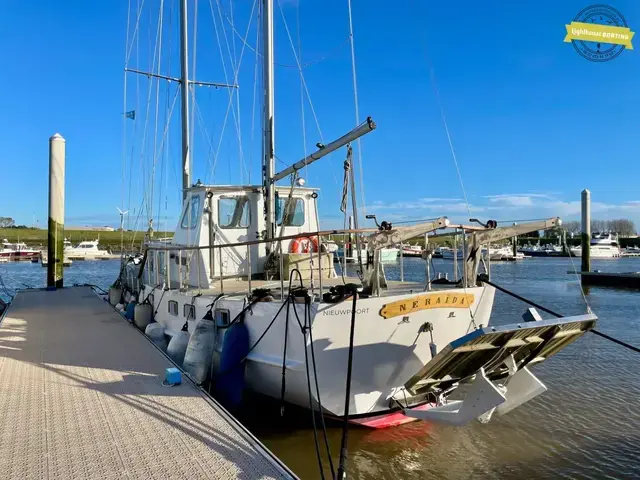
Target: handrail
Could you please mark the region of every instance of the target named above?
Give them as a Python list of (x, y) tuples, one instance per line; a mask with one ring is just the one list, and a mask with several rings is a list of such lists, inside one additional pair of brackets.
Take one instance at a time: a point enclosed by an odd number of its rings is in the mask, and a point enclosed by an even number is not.
[(214, 245), (195, 246), (179, 245), (146, 245), (144, 249), (158, 251), (181, 250), (203, 250), (236, 247), (255, 245), (266, 243), (272, 243), (287, 240), (291, 240), (306, 237), (336, 235), (360, 233), (371, 233), (378, 232), (379, 228), (363, 228), (359, 229), (333, 230), (325, 230), (310, 232), (306, 232), (268, 239), (261, 239), (242, 242)]

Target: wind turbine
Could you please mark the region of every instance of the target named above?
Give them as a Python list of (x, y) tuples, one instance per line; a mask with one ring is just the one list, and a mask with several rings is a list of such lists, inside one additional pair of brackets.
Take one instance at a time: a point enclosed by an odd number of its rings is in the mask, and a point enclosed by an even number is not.
[(116, 206), (117, 209), (120, 215), (120, 229), (123, 233), (124, 219), (124, 215), (128, 214), (129, 210), (123, 211), (118, 207)]

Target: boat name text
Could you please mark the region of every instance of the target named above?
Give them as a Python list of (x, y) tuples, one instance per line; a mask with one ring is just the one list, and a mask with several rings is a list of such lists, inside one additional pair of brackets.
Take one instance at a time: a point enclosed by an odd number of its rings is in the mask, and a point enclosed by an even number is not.
[(406, 314), (427, 309), (440, 308), (466, 308), (473, 304), (475, 298), (473, 294), (426, 294), (398, 301), (383, 305), (379, 313), (382, 317), (387, 319)]

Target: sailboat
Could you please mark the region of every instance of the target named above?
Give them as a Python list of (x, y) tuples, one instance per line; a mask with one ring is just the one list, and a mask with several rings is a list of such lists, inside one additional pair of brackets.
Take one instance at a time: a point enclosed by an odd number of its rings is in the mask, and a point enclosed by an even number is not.
[[(171, 241), (145, 241), (143, 262), (127, 264), (113, 289), (121, 288), (152, 305), (155, 320), (169, 339), (187, 333), (192, 343), (202, 322), (214, 322), (211, 364), (211, 378), (196, 380), (213, 384), (227, 374), (231, 331), (242, 327), (248, 339), (232, 354), (243, 367), (242, 381), (245, 388), (278, 400), (371, 427), (386, 427), (418, 419), (462, 424), (493, 412), (500, 404), (506, 412), (547, 389), (527, 370), (529, 365), (541, 362), (578, 338), (596, 323), (593, 315), (534, 322), (495, 328), (489, 326), (496, 289), (478, 279), (482, 246), (531, 231), (555, 228), (561, 221), (557, 218), (505, 227), (451, 224), (447, 217), (400, 228), (384, 221), (372, 228), (359, 228), (353, 167), (345, 177), (346, 200), (351, 199), (354, 218), (353, 229), (321, 230), (318, 214), (318, 190), (304, 185), (299, 171), (340, 149), (351, 163), (351, 143), (377, 129), (372, 117), (283, 170), (275, 170), (273, 44), (273, 0), (261, 0), (264, 104), (263, 127), (263, 178), (261, 184), (227, 185), (192, 183), (189, 126), (187, 1), (181, 0), (181, 93), (183, 206)], [(379, 251), (440, 230), (454, 227), (466, 233), (462, 279), (457, 282), (399, 282), (386, 279)], [(355, 237), (358, 277), (336, 275), (332, 254), (322, 242), (331, 234)], [(447, 399), (459, 384), (470, 383), (479, 401), (462, 405)], [(368, 255), (359, 255), (365, 243)], [(505, 378), (511, 379), (508, 393)]]

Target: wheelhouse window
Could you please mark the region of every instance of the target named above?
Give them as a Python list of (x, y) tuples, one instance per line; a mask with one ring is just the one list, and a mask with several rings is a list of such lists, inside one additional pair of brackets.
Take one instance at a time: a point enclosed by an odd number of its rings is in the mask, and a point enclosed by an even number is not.
[(276, 221), (278, 226), (301, 226), (305, 223), (304, 204), (303, 199), (297, 198), (290, 198), (277, 198), (276, 209)]
[(170, 315), (177, 316), (178, 314), (178, 304), (176, 301), (172, 300), (171, 299), (168, 303), (168, 311)]
[(249, 227), (251, 216), (249, 200), (248, 196), (236, 196), (232, 197), (223, 197), (218, 200), (218, 223), (221, 228), (245, 228)]
[(192, 196), (186, 209), (182, 219), (181, 226), (184, 229), (194, 229), (197, 225), (199, 220), (200, 210), (200, 195)]

